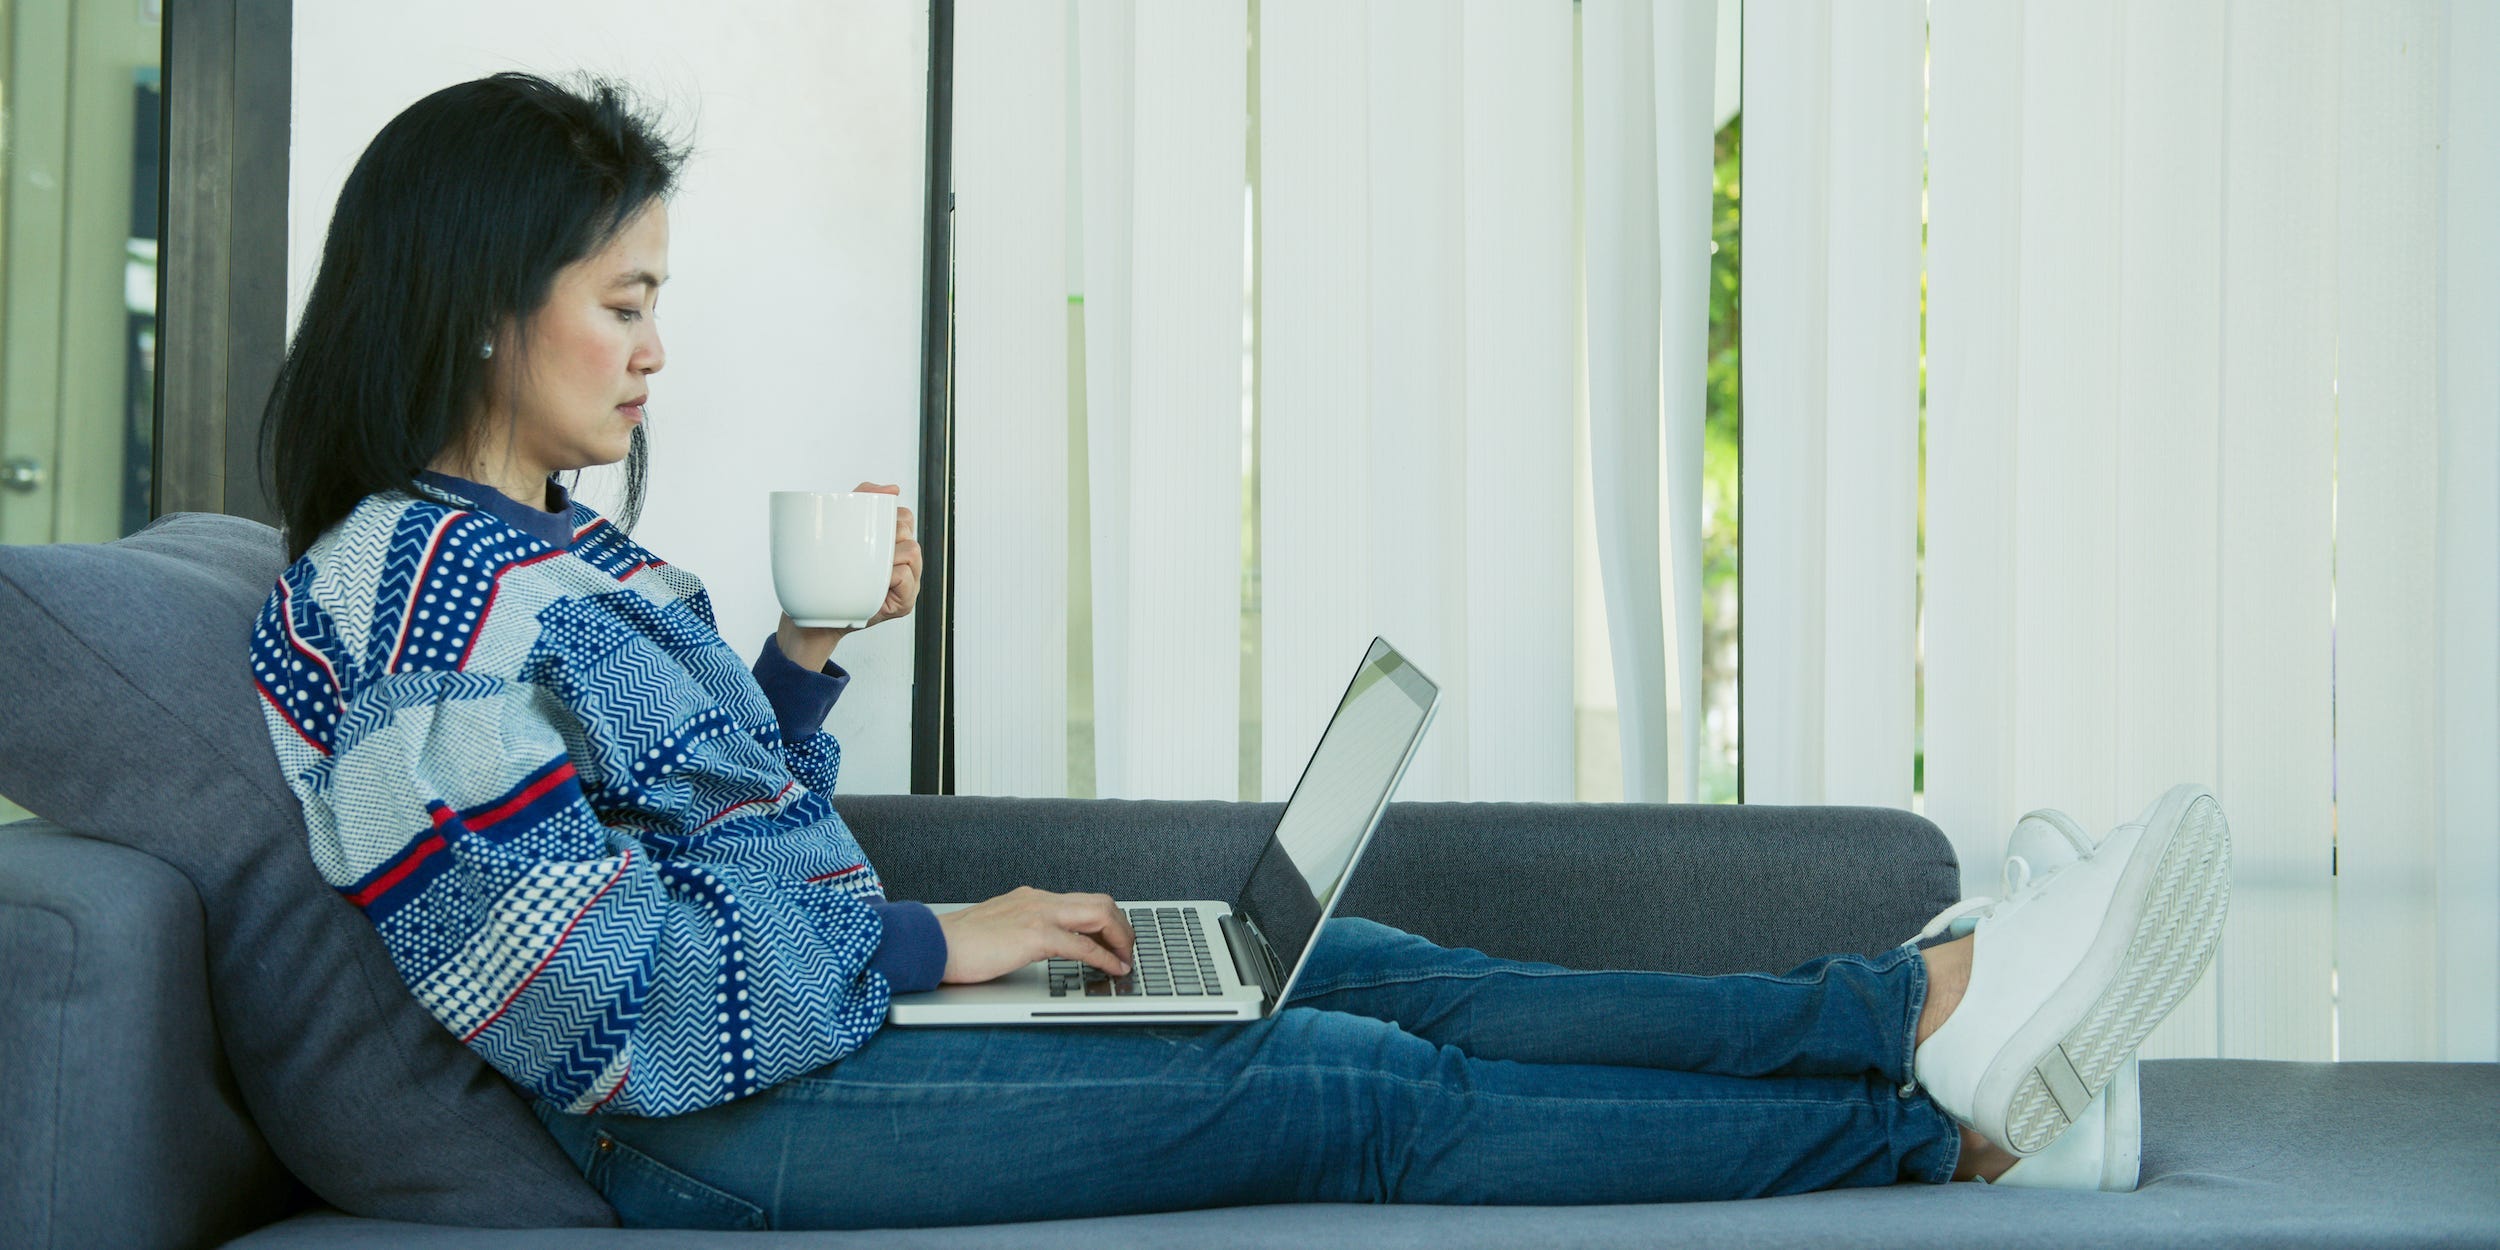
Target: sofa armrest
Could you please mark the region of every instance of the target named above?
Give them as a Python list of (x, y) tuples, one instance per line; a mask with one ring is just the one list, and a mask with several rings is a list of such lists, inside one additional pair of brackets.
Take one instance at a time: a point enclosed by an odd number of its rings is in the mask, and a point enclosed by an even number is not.
[[(1703, 973), (1783, 971), (1819, 954), (1872, 954), (1910, 938), (1925, 921), (1960, 897), (1958, 863), (1943, 833), (1919, 815), (1887, 808), (1628, 804), (1392, 803), (1340, 909), (1454, 945), (1579, 967), (1628, 967)], [(896, 897), (946, 903), (982, 899), (1026, 883), (1045, 889), (1105, 891), (1122, 898), (1235, 898), (1282, 804), (907, 796), (841, 796), (835, 801)]]
[(20, 821), (0, 831), (0, 1078), (0, 1245), (34, 1247), (212, 1245), (284, 1215), (296, 1188), (244, 1111), (216, 1037), (207, 989), (200, 903), (190, 882), (166, 863), (140, 852), (71, 834), (43, 821)]

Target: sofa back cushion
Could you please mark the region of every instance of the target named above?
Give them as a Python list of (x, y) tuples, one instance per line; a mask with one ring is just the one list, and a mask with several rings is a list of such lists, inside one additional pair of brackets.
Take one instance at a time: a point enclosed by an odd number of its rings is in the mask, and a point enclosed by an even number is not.
[(299, 804), (282, 776), (249, 680), (249, 632), (284, 563), (279, 531), (242, 517), (177, 512), (113, 544), (0, 547), (0, 792), (63, 827), (151, 854), (188, 877), (203, 904), (211, 1001), (242, 1098), (278, 1158), (319, 1197), (353, 1214), (423, 1222), (491, 1226), (613, 1226), (615, 1214), (576, 1172), (512, 1086), (440, 1026), (412, 997), (368, 922), (319, 877), (309, 857)]
[[(1933, 823), (1912, 812), (1876, 807), (1597, 803), (1391, 802), (1339, 905), (1339, 911), (1493, 955), (1586, 968), (1632, 968), (1700, 974), (1785, 972), (1808, 959), (1834, 953), (1878, 954), (1909, 937), (1960, 896), (1960, 871), (1951, 843)], [(1027, 884), (1050, 891), (1106, 891), (1116, 898), (1235, 898), (1282, 813), (1284, 803), (850, 794), (834, 800), (896, 898), (975, 901)]]

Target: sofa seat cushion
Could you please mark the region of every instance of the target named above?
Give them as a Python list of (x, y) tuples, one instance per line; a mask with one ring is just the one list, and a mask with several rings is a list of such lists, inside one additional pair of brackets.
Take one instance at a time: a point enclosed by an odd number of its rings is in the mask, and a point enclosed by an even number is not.
[(310, 859), (300, 808), (282, 775), (251, 682), (248, 641), (284, 560), (279, 531), (243, 517), (177, 512), (115, 543), (0, 547), (0, 791), (63, 828), (154, 855), (188, 878), (202, 905), (211, 1003), (244, 1103), (278, 1159), (324, 1201), (364, 1214), (441, 1223), (613, 1226), (614, 1214), (571, 1166), (511, 1086), (431, 1018), (410, 994), (369, 922), (320, 878)]
[(496, 1233), (391, 1225), (328, 1213), (303, 1214), (233, 1244), (253, 1250), (380, 1246), (508, 1248), (554, 1246), (994, 1247), (998, 1250), (1090, 1250), (1107, 1245), (1366, 1246), (1369, 1250), (1743, 1245), (1749, 1247), (2074, 1247), (2114, 1245), (2320, 1247), (2401, 1247), (2495, 1243), (2500, 1234), (2500, 1064), (2298, 1063), (2233, 1060), (2147, 1060), (2142, 1067), (2144, 1128), (2143, 1185), (2130, 1195), (2003, 1189), (1978, 1184), (1904, 1185), (1731, 1202), (1563, 1208), (1300, 1205), (959, 1228), (856, 1232), (714, 1233), (649, 1231)]

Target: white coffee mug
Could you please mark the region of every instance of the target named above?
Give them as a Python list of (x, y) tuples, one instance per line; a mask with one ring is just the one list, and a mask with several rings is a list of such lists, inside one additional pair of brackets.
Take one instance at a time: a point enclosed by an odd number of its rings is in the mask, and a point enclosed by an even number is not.
[(864, 626), (882, 607), (891, 585), (897, 533), (899, 495), (879, 492), (774, 491), (770, 495), (771, 555), (775, 592), (783, 609), (800, 626), (854, 628)]

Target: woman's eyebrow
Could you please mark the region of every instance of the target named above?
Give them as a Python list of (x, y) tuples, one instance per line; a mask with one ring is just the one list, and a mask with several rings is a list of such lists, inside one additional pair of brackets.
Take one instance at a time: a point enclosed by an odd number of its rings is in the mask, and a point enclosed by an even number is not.
[(663, 277), (656, 277), (647, 270), (636, 269), (623, 273), (612, 282), (611, 289), (635, 285), (646, 285), (655, 292), (660, 285), (667, 280)]

